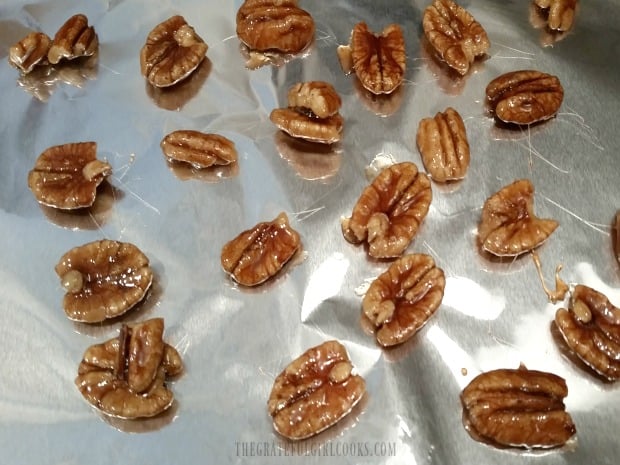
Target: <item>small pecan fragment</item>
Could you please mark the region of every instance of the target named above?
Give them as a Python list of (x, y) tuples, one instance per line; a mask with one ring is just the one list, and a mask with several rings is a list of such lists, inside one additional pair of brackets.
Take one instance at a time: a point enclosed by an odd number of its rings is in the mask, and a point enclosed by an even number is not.
[(571, 29), (573, 24), (577, 5), (577, 0), (534, 0), (534, 3), (540, 8), (547, 11), (548, 15), (547, 20), (548, 28), (552, 30), (563, 31), (567, 31)]
[(620, 378), (620, 309), (614, 306), (605, 295), (593, 289), (583, 285), (577, 285), (572, 294), (568, 310), (563, 308), (557, 311), (555, 317), (555, 323), (569, 348), (587, 365), (593, 370), (610, 381), (615, 381)]
[(409, 245), (427, 214), (432, 198), (430, 179), (423, 173), (419, 173), (415, 163), (403, 162), (388, 167), (382, 170), (369, 186), (365, 188), (353, 209), (351, 217), (342, 221), (342, 231), (346, 240), (357, 245), (365, 241), (369, 244), (368, 254), (375, 258), (389, 258), (399, 256)]
[(19, 69), (25, 74), (30, 73), (36, 65), (47, 65), (47, 54), (51, 44), (51, 40), (46, 34), (39, 32), (32, 32), (19, 42), (10, 47), (8, 60), (11, 65)]
[(522, 70), (507, 73), (500, 76), (491, 81), (486, 88), (487, 101), (494, 115), (501, 120), (508, 123), (523, 124), (530, 124), (553, 118), (562, 104), (564, 91), (559, 79), (555, 76), (533, 70)]
[(164, 154), (169, 160), (187, 163), (198, 169), (214, 166), (228, 165), (237, 161), (237, 153), (234, 143), (225, 137), (217, 134), (208, 134), (193, 130), (177, 130), (165, 136), (160, 145)]
[(464, 178), (470, 163), (470, 153), (465, 126), (459, 113), (449, 106), (443, 113), (437, 113), (434, 118), (425, 118), (420, 121), (416, 139), (418, 148), (421, 154), (424, 165), (433, 180), (440, 182), (445, 182)]
[(471, 382), (461, 393), (466, 427), (474, 438), (479, 437), (501, 446), (532, 448), (551, 448), (563, 445), (577, 432), (571, 417), (565, 410), (563, 399), (568, 395), (568, 390), (564, 379), (554, 374), (533, 370), (529, 370), (522, 366), (518, 369), (500, 369), (483, 373), (475, 378)]
[(340, 110), (341, 104), (341, 99), (333, 86), (327, 82), (319, 81), (311, 81), (307, 82), (301, 82), (296, 84), (289, 89), (288, 96), (288, 103), (289, 107), (298, 108), (311, 111), (317, 118), (325, 118), (335, 115)]
[(96, 197), (97, 188), (105, 178), (112, 173), (111, 165), (96, 158), (97, 146), (95, 142), (83, 142), (79, 143), (70, 143), (48, 148), (38, 157), (34, 167), (28, 174), (28, 184), (38, 202), (45, 205), (61, 209), (70, 210), (92, 206)]
[(300, 235), (288, 224), (288, 218), (285, 213), (281, 213), (271, 222), (262, 222), (252, 228), (241, 233), (235, 238), (224, 245), (221, 254), (221, 263), (224, 270), (231, 275), (236, 282), (245, 286), (255, 286), (264, 282), (279, 272), (284, 265), (294, 256), (301, 244)]
[(118, 336), (104, 343), (93, 345), (86, 350), (79, 366), (75, 383), (83, 396), (90, 404), (107, 415), (120, 418), (131, 419), (150, 417), (157, 415), (171, 406), (174, 399), (173, 393), (168, 388), (165, 383), (166, 378), (179, 375), (184, 368), (179, 353), (171, 346), (163, 341), (164, 319), (156, 318), (134, 325), (123, 325)]
[(478, 228), (478, 237), (483, 250), (498, 256), (516, 256), (534, 249), (542, 244), (554, 231), (559, 226), (556, 220), (538, 218), (534, 212), (534, 187), (528, 179), (520, 179), (505, 187), (487, 199), (483, 207), (481, 219)]
[(289, 364), (276, 378), (268, 402), (268, 411), (272, 417), (275, 430), (284, 437), (294, 440), (301, 440), (315, 435), (332, 426), (349, 413), (365, 394), (365, 382), (361, 376), (352, 374), (353, 367), (344, 346), (336, 341), (329, 341), (310, 349)]
[(208, 47), (202, 38), (197, 35), (195, 31), (185, 20), (182, 16), (176, 15), (159, 24), (148, 34), (145, 45), (141, 48), (140, 57), (141, 74), (146, 77), (149, 83), (156, 87), (169, 87), (185, 79), (198, 67), (205, 57)]
[(469, 12), (451, 0), (433, 0), (433, 3), (426, 8), (423, 15), (423, 27), (425, 35), (440, 57), (452, 68), (462, 75), (466, 74), (476, 57), (484, 55), (490, 46), (489, 40), (485, 30), (474, 18)]
[(435, 266), (434, 260), (429, 255), (421, 254), (410, 254), (402, 257), (397, 260), (371, 284), (363, 300), (362, 305), (364, 315), (369, 318), (377, 329), (376, 337), (379, 344), (386, 347), (396, 345), (405, 342), (424, 326), (440, 305), (443, 297), (445, 285), (445, 279), (443, 271)]
[(143, 299), (152, 283), (153, 275), (148, 258), (133, 244), (109, 240), (98, 240), (72, 249), (62, 256), (55, 268), (66, 293), (63, 300), (63, 307), (68, 318), (74, 321), (95, 323), (124, 314)]
[(82, 14), (76, 14), (67, 20), (57, 32), (52, 43), (47, 56), (50, 64), (57, 64), (63, 59), (71, 60), (77, 58), (94, 55), (98, 49), (98, 37), (93, 27), (88, 25), (88, 20), (86, 16)]
[(313, 41), (315, 30), (315, 24), (311, 15), (306, 11), (298, 7), (296, 0), (245, 0), (236, 14), (236, 31), (239, 38), (244, 43), (252, 50), (262, 52), (273, 51), (296, 54), (305, 49)]

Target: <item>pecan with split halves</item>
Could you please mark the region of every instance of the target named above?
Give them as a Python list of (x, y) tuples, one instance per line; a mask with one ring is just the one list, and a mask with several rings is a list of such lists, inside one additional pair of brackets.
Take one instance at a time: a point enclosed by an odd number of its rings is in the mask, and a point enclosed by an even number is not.
[(86, 16), (81, 14), (76, 14), (67, 20), (61, 27), (56, 34), (47, 55), (48, 59), (51, 64), (57, 64), (63, 59), (69, 60), (81, 57), (94, 55), (98, 49), (98, 37), (93, 27), (88, 25), (88, 20)]
[(192, 130), (177, 130), (165, 136), (160, 145), (164, 154), (170, 161), (174, 161), (186, 163), (197, 169), (207, 168), (213, 166), (228, 165), (237, 161), (237, 153), (234, 143), (225, 137), (217, 134), (208, 134)]
[(559, 31), (567, 31), (571, 29), (573, 24), (577, 5), (577, 0), (534, 0), (534, 3), (541, 9), (547, 11), (547, 24), (549, 29)]
[(319, 81), (298, 82), (288, 90), (288, 106), (294, 108), (299, 108), (303, 111), (309, 110), (314, 115), (319, 118), (327, 118), (338, 113), (341, 107), (342, 102), (340, 97), (333, 86), (327, 82)]
[(51, 44), (51, 40), (46, 34), (39, 32), (32, 32), (19, 42), (10, 47), (8, 60), (11, 65), (19, 69), (25, 74), (30, 73), (35, 66), (48, 64), (47, 58), (47, 54)]

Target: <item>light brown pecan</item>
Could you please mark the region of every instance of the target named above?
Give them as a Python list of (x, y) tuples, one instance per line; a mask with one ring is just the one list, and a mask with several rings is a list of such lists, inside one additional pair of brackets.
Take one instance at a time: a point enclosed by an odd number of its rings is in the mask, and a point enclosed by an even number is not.
[(301, 440), (317, 434), (333, 425), (348, 414), (361, 399), (365, 393), (365, 381), (358, 375), (351, 374), (353, 367), (344, 346), (336, 341), (329, 341), (310, 349), (289, 364), (276, 378), (268, 402), (268, 412), (272, 416), (275, 430), (284, 437), (295, 440)]
[(452, 68), (462, 75), (466, 74), (476, 57), (484, 55), (490, 46), (489, 40), (485, 30), (474, 18), (469, 12), (451, 0), (433, 0), (433, 3), (426, 8), (423, 15), (423, 27), (425, 35), (440, 57)]
[(38, 157), (34, 167), (28, 174), (28, 185), (39, 203), (56, 208), (68, 210), (88, 207), (93, 205), (96, 197), (97, 188), (105, 178), (111, 174), (113, 168), (107, 163), (96, 159), (97, 146), (95, 142), (82, 142), (80, 143), (70, 143), (48, 148)]
[(490, 441), (501, 446), (532, 448), (551, 448), (563, 445), (577, 432), (571, 417), (565, 410), (563, 399), (568, 395), (568, 390), (564, 379), (554, 374), (533, 370), (529, 370), (522, 366), (518, 369), (500, 369), (483, 373), (475, 378), (471, 382), (461, 393), (465, 424), (473, 438)]
[(288, 106), (294, 108), (300, 108), (304, 111), (308, 110), (314, 115), (319, 118), (327, 118), (338, 113), (341, 106), (341, 99), (333, 86), (327, 82), (319, 81), (310, 81), (308, 82), (301, 82), (296, 84), (289, 89), (288, 96)]
[(560, 31), (567, 31), (571, 29), (573, 25), (577, 4), (577, 0), (534, 0), (534, 3), (540, 8), (547, 11), (547, 24), (549, 29)]
[(563, 101), (564, 91), (558, 77), (534, 70), (522, 70), (507, 73), (500, 76), (491, 81), (486, 88), (486, 95), (489, 106), (496, 117), (505, 122), (519, 124), (530, 124), (546, 120), (555, 116)]
[(273, 109), (270, 115), (270, 120), (281, 130), (294, 137), (318, 143), (331, 144), (340, 141), (343, 127), (343, 117), (338, 113), (332, 116), (325, 118), (319, 118), (313, 117), (291, 108)]
[(567, 345), (584, 363), (597, 373), (610, 381), (617, 381), (620, 377), (620, 309), (614, 306), (605, 295), (593, 289), (583, 285), (577, 285), (572, 293), (569, 310), (562, 308), (557, 311), (555, 317), (555, 323)]
[(482, 249), (498, 256), (516, 256), (534, 249), (542, 244), (555, 230), (559, 226), (556, 220), (538, 218), (534, 212), (534, 187), (528, 179), (520, 179), (505, 187), (487, 199), (483, 207), (481, 219), (478, 228), (478, 236)]
[(208, 47), (201, 37), (197, 35), (195, 31), (185, 20), (182, 16), (176, 15), (159, 24), (148, 34), (145, 45), (141, 48), (140, 57), (141, 72), (154, 87), (169, 87), (185, 79), (198, 67), (205, 57)]
[(284, 265), (290, 260), (301, 246), (300, 236), (289, 224), (287, 215), (281, 212), (273, 221), (259, 223), (251, 229), (241, 233), (235, 238), (224, 245), (221, 254), (221, 263), (224, 270), (231, 275), (236, 282), (245, 286), (255, 286), (264, 282), (279, 272)]
[(241, 41), (247, 45), (250, 49), (263, 52), (270, 51), (276, 51), (284, 53), (299, 53), (311, 43), (314, 37), (315, 25), (313, 18), (308, 12), (298, 7), (296, 0), (246, 0), (241, 6), (236, 15), (236, 32)]
[(82, 14), (76, 14), (67, 20), (57, 32), (49, 49), (47, 57), (51, 64), (57, 64), (63, 59), (71, 60), (77, 58), (94, 55), (98, 50), (98, 37), (93, 27), (88, 25), (88, 20), (86, 16)]
[(369, 245), (368, 254), (376, 258), (398, 257), (408, 247), (418, 230), (428, 211), (432, 198), (430, 179), (423, 173), (419, 173), (415, 163), (403, 162), (385, 168), (362, 193), (353, 209), (351, 217), (342, 221), (342, 232), (347, 241), (358, 244), (366, 241)]
[(68, 318), (74, 321), (95, 323), (124, 314), (143, 299), (152, 283), (153, 275), (148, 258), (133, 244), (109, 240), (99, 240), (71, 249), (61, 257), (55, 269), (66, 292), (63, 301), (63, 307)]
[(424, 165), (433, 180), (439, 182), (445, 182), (464, 178), (470, 163), (470, 153), (465, 126), (459, 113), (449, 106), (443, 113), (437, 113), (434, 118), (425, 118), (420, 121), (416, 139), (418, 148), (421, 154)]
[(39, 32), (31, 32), (19, 42), (10, 47), (8, 60), (11, 65), (19, 69), (25, 74), (30, 73), (35, 66), (48, 64), (47, 58), (47, 54), (51, 44), (51, 40), (46, 34)]
[(165, 384), (165, 378), (179, 375), (184, 370), (180, 355), (174, 348), (163, 341), (164, 319), (156, 318), (134, 325), (123, 325), (118, 336), (104, 343), (93, 345), (86, 350), (79, 366), (75, 383), (86, 400), (97, 409), (110, 416), (128, 419), (142, 418), (155, 416), (170, 407), (174, 399), (173, 394)]
[(421, 254), (410, 254), (402, 257), (395, 261), (388, 269), (373, 281), (365, 295), (362, 305), (364, 315), (369, 318), (376, 328), (376, 337), (379, 344), (386, 347), (395, 345), (405, 342), (424, 326), (440, 305), (443, 297), (445, 285), (445, 279), (443, 271), (435, 266), (434, 260), (429, 255)]
[(189, 164), (196, 169), (207, 168), (213, 166), (224, 165), (228, 165), (237, 161), (237, 153), (234, 143), (225, 137), (220, 135), (203, 133), (199, 131), (191, 130), (179, 130), (166, 135), (163, 139), (160, 145), (165, 156), (171, 161), (183, 162)]

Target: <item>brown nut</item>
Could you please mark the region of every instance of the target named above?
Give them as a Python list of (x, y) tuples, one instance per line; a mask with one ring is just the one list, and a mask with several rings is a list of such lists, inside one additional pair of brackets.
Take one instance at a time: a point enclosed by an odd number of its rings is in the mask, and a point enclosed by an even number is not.
[(96, 157), (97, 146), (95, 142), (84, 142), (80, 143), (71, 143), (47, 148), (37, 159), (34, 167), (28, 174), (28, 185), (39, 203), (52, 207), (68, 210), (83, 208), (92, 206), (96, 197), (97, 188), (105, 178), (111, 174), (112, 168), (108, 163), (100, 161)]
[(98, 37), (93, 27), (88, 25), (88, 20), (86, 16), (81, 14), (76, 14), (67, 20), (61, 27), (56, 34), (47, 55), (48, 60), (52, 64), (57, 64), (63, 59), (71, 60), (77, 58), (94, 55), (98, 50)]
[(534, 212), (534, 188), (531, 182), (526, 179), (516, 181), (502, 189), (487, 199), (483, 207), (481, 219), (478, 228), (478, 236), (482, 249), (498, 256), (516, 256), (534, 249), (539, 246), (552, 234), (559, 224), (556, 220), (538, 218)]
[(354, 244), (358, 244), (367, 241), (369, 245), (368, 254), (376, 258), (398, 257), (408, 247), (418, 230), (428, 211), (432, 198), (430, 179), (423, 173), (419, 173), (415, 163), (403, 162), (385, 168), (362, 193), (353, 209), (351, 217), (342, 221), (342, 231), (346, 240)]
[(436, 182), (445, 182), (464, 178), (470, 163), (470, 153), (465, 126), (459, 112), (449, 107), (442, 113), (437, 113), (434, 118), (425, 118), (420, 121), (416, 139), (418, 148), (421, 154), (424, 165), (430, 176)]
[(170, 161), (174, 161), (187, 163), (198, 169), (214, 166), (228, 165), (237, 161), (237, 153), (234, 143), (225, 137), (217, 134), (208, 134), (192, 130), (177, 130), (165, 136), (160, 145), (164, 154)]
[(575, 13), (577, 4), (577, 0), (534, 0), (534, 3), (540, 8), (544, 10), (548, 10), (547, 24), (549, 29), (560, 31), (567, 31), (571, 29), (574, 21)]
[(564, 379), (554, 374), (533, 370), (529, 370), (522, 366), (518, 369), (500, 369), (483, 373), (475, 378), (471, 382), (461, 393), (466, 428), (475, 439), (491, 441), (496, 445), (529, 448), (551, 448), (563, 445), (577, 432), (571, 417), (565, 410), (563, 400), (569, 393)]
[(131, 419), (155, 416), (170, 407), (174, 399), (173, 394), (165, 384), (166, 377), (178, 376), (182, 371), (183, 365), (180, 355), (174, 348), (163, 341), (164, 321), (160, 317), (130, 326), (122, 325), (119, 336), (104, 343), (93, 345), (86, 350), (79, 366), (75, 383), (83, 396), (90, 404), (107, 415), (120, 418)]
[(276, 378), (268, 402), (268, 412), (272, 416), (275, 430), (284, 437), (294, 440), (301, 440), (315, 435), (335, 424), (349, 413), (365, 394), (365, 382), (360, 376), (352, 374), (352, 366), (345, 347), (337, 341), (329, 341), (310, 349), (289, 364)]
[(377, 327), (376, 338), (379, 344), (386, 347), (403, 343), (409, 339), (424, 326), (440, 305), (443, 297), (445, 285), (445, 279), (443, 271), (435, 266), (434, 260), (429, 255), (421, 254), (410, 254), (402, 257), (397, 260), (371, 284), (362, 302), (363, 314)]
[(294, 137), (318, 143), (329, 144), (335, 143), (341, 140), (341, 135), (343, 127), (343, 117), (338, 113), (332, 116), (325, 118), (318, 118), (310, 116), (290, 108), (273, 109), (270, 115), (270, 120), (281, 130)]
[(406, 68), (406, 56), (404, 36), (401, 27), (396, 24), (391, 24), (385, 27), (381, 34), (377, 35), (368, 29), (368, 27), (364, 22), (360, 22), (353, 28), (350, 43), (352, 64), (356, 74), (364, 88), (375, 94), (390, 94), (399, 87), (403, 80)]
[(51, 40), (46, 34), (39, 32), (32, 32), (19, 42), (10, 47), (8, 60), (11, 65), (19, 69), (25, 74), (30, 73), (36, 65), (47, 65), (47, 54), (51, 44)]
[(55, 269), (66, 292), (63, 301), (63, 307), (68, 318), (74, 321), (95, 323), (124, 314), (143, 299), (152, 283), (153, 275), (148, 258), (133, 244), (107, 240), (98, 240), (72, 249), (62, 256)]
[(298, 7), (296, 0), (246, 0), (241, 6), (236, 15), (236, 32), (241, 41), (247, 45), (250, 49), (263, 52), (274, 51), (285, 53), (299, 53), (311, 43), (314, 37), (315, 25), (313, 18), (308, 12)]
[(176, 15), (159, 24), (148, 34), (145, 45), (141, 48), (140, 57), (141, 74), (146, 77), (149, 83), (156, 87), (169, 87), (185, 79), (198, 67), (205, 57), (208, 47), (202, 38), (198, 36), (193, 28), (189, 26), (183, 17)]
[(486, 95), (489, 106), (496, 117), (505, 122), (519, 124), (530, 124), (546, 120), (555, 116), (561, 105), (564, 93), (563, 88), (558, 78), (552, 75), (533, 70), (524, 70), (506, 73), (491, 81), (486, 88)]
[(440, 57), (452, 68), (462, 75), (466, 74), (476, 57), (484, 55), (490, 46), (489, 40), (485, 30), (474, 18), (469, 12), (451, 0), (433, 0), (433, 3), (426, 8), (423, 15), (423, 27), (425, 35)]
[(617, 381), (620, 377), (620, 308), (614, 306), (605, 295), (593, 289), (583, 285), (577, 285), (572, 293), (569, 310), (562, 308), (557, 311), (555, 317), (555, 323), (567, 345), (581, 360), (593, 370), (610, 381)]
[(231, 275), (236, 282), (245, 286), (255, 286), (264, 282), (279, 272), (284, 265), (291, 259), (300, 247), (301, 243), (300, 236), (288, 223), (288, 218), (285, 213), (281, 213), (271, 222), (262, 222), (252, 228), (241, 233), (235, 238), (224, 245), (221, 254), (221, 263), (224, 270)]
[(300, 82), (290, 88), (288, 94), (288, 106), (292, 108), (299, 108), (303, 111), (309, 110), (312, 114), (319, 118), (327, 118), (338, 113), (341, 106), (341, 101), (340, 97), (332, 85), (326, 82), (320, 81), (310, 81), (308, 82)]

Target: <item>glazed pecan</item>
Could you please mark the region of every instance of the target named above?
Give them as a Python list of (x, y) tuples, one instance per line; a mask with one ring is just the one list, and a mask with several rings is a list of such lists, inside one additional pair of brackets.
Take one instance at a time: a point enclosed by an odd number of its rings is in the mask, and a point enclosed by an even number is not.
[(560, 31), (567, 31), (571, 29), (573, 24), (577, 5), (577, 0), (534, 0), (534, 3), (540, 8), (544, 10), (548, 10), (547, 24), (549, 29)]
[(562, 446), (577, 432), (571, 417), (565, 410), (563, 399), (568, 395), (568, 390), (564, 379), (554, 374), (533, 370), (529, 370), (522, 366), (518, 369), (502, 369), (490, 371), (477, 376), (461, 393), (461, 400), (463, 404), (465, 425), (475, 439), (481, 438), (502, 446), (533, 448), (548, 448)]
[(98, 49), (98, 37), (92, 26), (88, 26), (88, 20), (86, 16), (81, 14), (76, 14), (67, 20), (57, 32), (49, 49), (47, 57), (51, 64), (57, 64), (63, 59), (69, 60), (81, 57), (94, 55)]
[(577, 285), (572, 293), (569, 310), (562, 308), (557, 311), (555, 317), (555, 323), (569, 348), (587, 365), (593, 370), (610, 381), (614, 381), (620, 378), (620, 309), (614, 306), (605, 295), (593, 289), (583, 285)]
[(180, 355), (174, 348), (163, 341), (164, 321), (159, 317), (133, 325), (123, 325), (118, 336), (104, 343), (93, 345), (86, 350), (79, 366), (75, 383), (86, 400), (97, 409), (110, 416), (129, 419), (152, 417), (162, 412), (171, 406), (175, 397), (165, 384), (166, 377), (178, 376), (182, 371), (183, 365)]
[(416, 139), (418, 148), (421, 154), (424, 165), (433, 180), (440, 182), (445, 182), (464, 178), (470, 162), (470, 153), (465, 126), (459, 112), (449, 107), (442, 113), (437, 113), (434, 118), (425, 118), (420, 121)]
[(430, 179), (423, 173), (419, 173), (415, 163), (403, 162), (385, 168), (362, 193), (353, 209), (351, 217), (342, 220), (342, 232), (347, 241), (356, 244), (366, 241), (369, 245), (368, 254), (376, 258), (387, 258), (399, 256), (408, 247), (418, 230), (428, 211), (432, 198)]
[(365, 394), (365, 381), (358, 375), (352, 374), (353, 367), (344, 346), (336, 341), (329, 341), (310, 349), (289, 364), (276, 378), (268, 402), (268, 412), (272, 416), (275, 430), (284, 437), (295, 440), (305, 439), (317, 434), (333, 425), (349, 413)]
[(224, 270), (231, 275), (236, 282), (245, 286), (253, 286), (261, 284), (279, 272), (282, 267), (290, 260), (301, 246), (300, 235), (288, 224), (288, 218), (285, 213), (281, 213), (271, 222), (262, 222), (252, 228), (241, 233), (235, 238), (224, 245), (221, 254), (221, 263)]
[(530, 181), (526, 179), (516, 181), (502, 189), (487, 199), (484, 205), (480, 222), (478, 228), (478, 236), (482, 249), (498, 256), (515, 256), (529, 251), (541, 245), (554, 231), (559, 226), (556, 220), (538, 218), (534, 212), (534, 187)]
[(39, 32), (32, 32), (19, 42), (10, 47), (8, 60), (11, 65), (19, 69), (25, 74), (30, 73), (35, 66), (47, 64), (47, 54), (51, 44), (51, 40), (46, 34)]
[(562, 103), (564, 92), (559, 79), (555, 76), (533, 70), (524, 70), (506, 73), (491, 81), (486, 88), (487, 101), (494, 115), (505, 123), (530, 124), (546, 120), (555, 116)]
[(301, 108), (303, 112), (309, 111), (318, 118), (327, 118), (338, 113), (341, 106), (341, 99), (333, 86), (327, 82), (319, 81), (310, 81), (308, 82), (300, 82), (290, 88), (288, 94), (288, 106), (294, 108)]
[(241, 41), (247, 45), (250, 49), (263, 52), (270, 51), (276, 51), (284, 53), (299, 53), (308, 46), (314, 38), (315, 26), (312, 16), (306, 11), (298, 7), (296, 0), (246, 0), (241, 6), (236, 15), (236, 32)]
[(377, 330), (376, 337), (379, 344), (383, 346), (392, 346), (405, 342), (424, 326), (440, 305), (443, 297), (445, 285), (445, 279), (443, 271), (435, 266), (434, 260), (429, 255), (421, 254), (413, 254), (403, 256), (397, 260), (371, 284), (362, 302), (363, 313), (371, 320)]
[(462, 75), (466, 74), (476, 57), (484, 55), (490, 46), (489, 40), (485, 30), (473, 17), (469, 12), (451, 0), (433, 0), (433, 3), (426, 8), (423, 15), (423, 27), (426, 37), (439, 55), (448, 65)]
[(152, 283), (153, 275), (148, 258), (133, 244), (107, 240), (98, 240), (72, 249), (62, 256), (55, 268), (57, 274), (66, 293), (63, 300), (63, 307), (68, 318), (74, 321), (95, 323), (124, 314), (143, 299)]
[(341, 135), (343, 127), (343, 118), (339, 113), (326, 118), (316, 118), (305, 114), (297, 110), (289, 108), (273, 109), (270, 115), (270, 120), (281, 130), (294, 137), (318, 143), (329, 144), (335, 143), (341, 140)]
[(237, 153), (234, 143), (225, 137), (217, 134), (208, 134), (192, 130), (179, 130), (166, 135), (163, 139), (160, 145), (163, 152), (170, 161), (184, 162), (189, 164), (196, 169), (207, 168), (216, 165), (228, 165), (237, 161)]
[(208, 47), (201, 37), (197, 35), (195, 31), (185, 20), (182, 16), (176, 15), (159, 24), (148, 34), (146, 42), (140, 53), (140, 60), (141, 72), (154, 87), (169, 87), (185, 79), (198, 67), (205, 57)]

